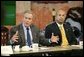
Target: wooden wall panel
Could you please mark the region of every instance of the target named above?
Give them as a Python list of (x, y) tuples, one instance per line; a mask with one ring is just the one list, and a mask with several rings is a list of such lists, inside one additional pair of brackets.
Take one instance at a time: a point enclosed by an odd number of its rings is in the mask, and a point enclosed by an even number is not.
[(52, 21), (52, 14), (47, 7), (41, 7), (36, 5), (32, 5), (32, 10), (35, 15), (34, 21), (35, 25), (37, 25), (41, 30), (45, 29), (46, 25)]

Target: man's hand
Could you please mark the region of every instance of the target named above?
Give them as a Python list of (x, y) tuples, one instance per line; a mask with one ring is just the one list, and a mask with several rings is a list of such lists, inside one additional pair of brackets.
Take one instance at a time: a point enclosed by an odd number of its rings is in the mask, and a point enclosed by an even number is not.
[(50, 42), (54, 42), (58, 43), (59, 39), (59, 36), (54, 36), (53, 32), (50, 40), (52, 41)]
[(16, 32), (11, 39), (13, 42), (18, 42), (17, 38), (18, 40), (18, 31), (16, 31)]

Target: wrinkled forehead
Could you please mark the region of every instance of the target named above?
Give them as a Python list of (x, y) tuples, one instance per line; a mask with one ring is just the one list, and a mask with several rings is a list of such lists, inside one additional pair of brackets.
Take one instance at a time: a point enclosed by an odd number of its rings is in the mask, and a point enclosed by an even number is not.
[(30, 13), (26, 13), (25, 12), (24, 17), (29, 17), (33, 18), (33, 15)]

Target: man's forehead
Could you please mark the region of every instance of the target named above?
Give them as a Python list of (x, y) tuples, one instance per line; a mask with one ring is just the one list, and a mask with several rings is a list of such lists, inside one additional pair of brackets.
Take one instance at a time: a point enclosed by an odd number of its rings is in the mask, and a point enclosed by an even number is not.
[(30, 13), (25, 13), (24, 16), (32, 17), (34, 16)]
[(57, 13), (67, 13), (63, 10), (58, 10)]

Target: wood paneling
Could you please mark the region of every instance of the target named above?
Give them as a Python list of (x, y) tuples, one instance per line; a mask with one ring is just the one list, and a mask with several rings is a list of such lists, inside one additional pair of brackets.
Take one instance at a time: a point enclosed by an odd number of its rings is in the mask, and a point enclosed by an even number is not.
[(52, 14), (50, 10), (49, 12), (49, 8), (45, 7), (41, 7), (36, 5), (32, 5), (32, 10), (35, 16), (34, 21), (35, 25), (37, 25), (41, 30), (45, 28), (47, 24), (51, 22), (52, 20)]

